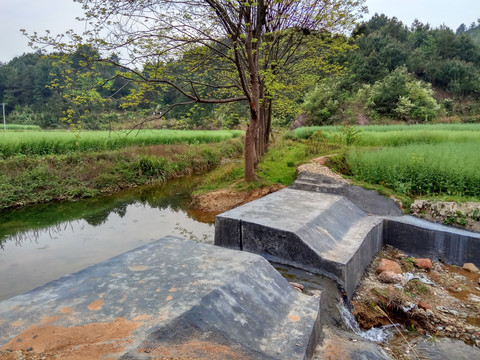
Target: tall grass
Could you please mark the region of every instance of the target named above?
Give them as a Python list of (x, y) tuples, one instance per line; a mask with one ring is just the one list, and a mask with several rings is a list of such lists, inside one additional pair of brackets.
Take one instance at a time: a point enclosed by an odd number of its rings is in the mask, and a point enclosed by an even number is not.
[[(30, 125), (12, 124), (6, 124), (6, 129), (9, 130), (36, 130), (40, 131), (41, 129), (41, 127), (37, 125)], [(4, 124), (0, 125), (0, 129), (3, 130), (4, 128)]]
[(241, 135), (242, 131), (229, 131), (225, 130), (211, 131), (153, 130), (143, 130), (131, 132), (119, 132), (97, 131), (76, 133), (61, 131), (0, 132), (0, 157), (8, 157), (20, 154), (27, 155), (39, 155), (108, 150), (112, 150), (135, 145), (149, 145), (172, 144), (196, 144), (218, 142), (231, 138), (237, 137)]
[[(480, 124), (436, 124), (432, 125), (383, 125), (361, 126), (355, 128), (362, 130), (356, 137), (356, 146), (402, 146), (412, 144), (437, 144), (445, 142), (480, 142)], [(338, 126), (327, 126), (323, 127), (305, 127), (297, 129), (293, 132), (295, 137), (303, 139), (310, 137), (314, 132), (319, 130), (323, 131), (326, 140), (333, 143), (340, 143), (342, 140), (342, 127)]]
[(356, 179), (370, 183), (383, 185), (403, 194), (412, 195), (432, 195), (441, 194), (480, 197), (480, 146), (474, 142), (458, 143), (447, 142), (439, 144), (416, 144), (391, 148), (385, 148), (374, 150), (351, 151), (347, 157), (347, 164), (352, 174)]

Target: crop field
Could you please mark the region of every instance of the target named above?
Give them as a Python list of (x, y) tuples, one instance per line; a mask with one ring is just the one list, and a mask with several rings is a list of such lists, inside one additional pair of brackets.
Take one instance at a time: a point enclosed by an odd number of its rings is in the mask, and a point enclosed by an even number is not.
[(37, 125), (30, 125), (12, 124), (6, 124), (6, 126), (2, 125), (0, 128), (3, 130), (5, 126), (7, 130), (36, 130), (40, 131), (41, 129), (41, 127)]
[[(301, 128), (294, 131), (297, 138), (307, 138), (317, 130), (321, 130), (324, 141), (344, 145), (344, 170), (355, 179), (366, 183), (385, 186), (399, 193), (413, 197), (446, 195), (480, 199), (480, 124), (440, 124), (436, 125), (409, 125), (350, 127), (334, 126), (315, 128)], [(348, 147), (345, 140), (349, 135), (350, 141)]]
[(355, 179), (369, 183), (382, 185), (403, 194), (412, 195), (423, 195), (440, 194), (473, 197), (480, 197), (480, 143), (471, 142), (459, 143), (446, 142), (438, 144), (413, 144), (394, 148), (388, 147), (372, 150), (350, 151), (347, 156), (347, 165)]
[[(433, 125), (378, 125), (355, 127), (355, 130), (361, 130), (355, 135), (354, 144), (357, 146), (402, 146), (412, 144), (436, 144), (448, 142), (480, 142), (480, 124), (437, 124)], [(327, 126), (323, 127), (307, 127), (299, 128), (294, 131), (294, 136), (301, 139), (307, 138), (320, 129), (327, 141), (334, 143), (341, 143), (343, 138), (348, 135), (352, 128), (339, 126)]]
[(236, 130), (191, 131), (177, 130), (141, 130), (129, 132), (125, 131), (120, 132), (98, 131), (73, 132), (63, 131), (6, 131), (0, 132), (0, 158), (5, 158), (17, 155), (42, 155), (92, 151), (113, 150), (129, 146), (171, 144), (196, 144), (218, 142), (231, 138), (239, 137), (244, 132)]

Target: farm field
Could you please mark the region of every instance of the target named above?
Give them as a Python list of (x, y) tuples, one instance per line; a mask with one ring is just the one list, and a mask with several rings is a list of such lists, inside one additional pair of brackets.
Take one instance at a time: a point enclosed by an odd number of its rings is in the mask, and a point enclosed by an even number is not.
[(437, 125), (399, 125), (387, 126), (343, 127), (302, 128), (295, 130), (294, 135), (299, 138), (307, 138), (316, 131), (321, 130), (321, 134), (325, 141), (344, 146), (341, 150), (343, 158), (335, 165), (345, 174), (360, 182), (382, 186), (404, 195), (414, 198), (424, 196), (430, 197), (443, 196), (462, 197), (479, 201), (480, 195), (480, 124), (439, 124)]
[(58, 131), (7, 131), (0, 132), (0, 158), (5, 158), (20, 154), (25, 155), (37, 155), (60, 154), (79, 152), (113, 150), (120, 149), (128, 146), (149, 145), (186, 144), (198, 144), (218, 142), (231, 138), (239, 137), (244, 132), (233, 130), (193, 131), (177, 130), (141, 130), (108, 132), (110, 131), (86, 131), (80, 132)]

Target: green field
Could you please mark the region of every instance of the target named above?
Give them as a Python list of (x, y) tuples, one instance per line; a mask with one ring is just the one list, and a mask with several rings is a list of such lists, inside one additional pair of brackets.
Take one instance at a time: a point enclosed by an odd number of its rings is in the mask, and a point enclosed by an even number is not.
[(118, 149), (129, 146), (171, 144), (196, 144), (218, 142), (231, 138), (239, 137), (244, 132), (235, 130), (196, 131), (168, 130), (141, 130), (137, 131), (124, 131), (120, 132), (98, 131), (77, 132), (59, 131), (6, 131), (0, 132), (0, 158), (5, 158), (21, 154), (28, 155), (66, 154), (64, 153), (110, 150)]
[[(40, 131), (41, 129), (41, 127), (37, 125), (29, 125), (11, 124), (6, 124), (6, 130), (36, 130)], [(2, 130), (4, 130), (4, 126), (3, 124), (0, 128)]]
[[(433, 125), (382, 125), (360, 126), (354, 128), (360, 131), (356, 137), (355, 145), (371, 147), (374, 146), (400, 146), (412, 144), (436, 144), (448, 142), (480, 142), (480, 124), (437, 124)], [(341, 126), (326, 126), (324, 127), (305, 127), (294, 130), (294, 136), (301, 139), (305, 139), (309, 137), (318, 130), (322, 131), (327, 140), (334, 143), (340, 143), (342, 138), (349, 129)]]
[(347, 131), (362, 130), (355, 135), (351, 146), (343, 147), (343, 162), (341, 167), (346, 174), (352, 176), (355, 180), (370, 184), (380, 185), (410, 197), (427, 196), (448, 196), (472, 198), (480, 198), (480, 124), (439, 124), (435, 125), (399, 125), (389, 126), (341, 127), (301, 128), (294, 131), (296, 138), (308, 138), (314, 131), (322, 130), (324, 141), (344, 145)]

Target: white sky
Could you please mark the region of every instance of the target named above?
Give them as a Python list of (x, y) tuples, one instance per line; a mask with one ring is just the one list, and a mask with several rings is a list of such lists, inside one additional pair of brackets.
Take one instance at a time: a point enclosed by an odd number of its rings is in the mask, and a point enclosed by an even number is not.
[[(74, 19), (83, 15), (80, 5), (72, 0), (0, 0), (0, 62), (7, 62), (14, 57), (33, 51), (28, 47), (26, 38), (21, 35), (20, 29), (24, 28), (30, 33), (36, 31), (42, 35), (47, 28), (54, 34), (61, 33), (73, 28), (81, 33), (82, 24)], [(423, 23), (428, 23), (434, 27), (444, 24), (455, 30), (462, 23), (468, 25), (480, 18), (480, 0), (367, 0), (366, 3), (369, 8), (369, 13), (363, 18), (368, 19), (376, 13), (384, 13), (390, 17), (395, 16), (409, 27), (416, 17)]]

